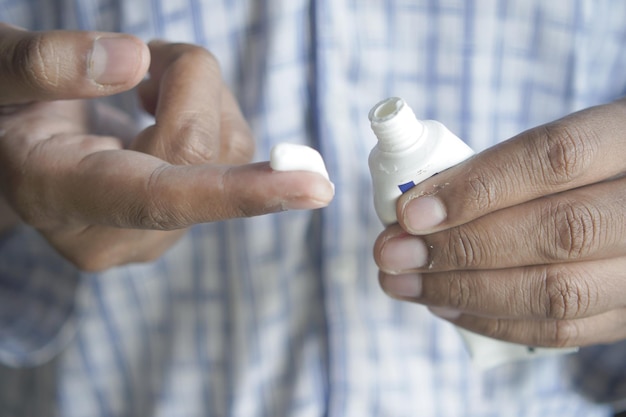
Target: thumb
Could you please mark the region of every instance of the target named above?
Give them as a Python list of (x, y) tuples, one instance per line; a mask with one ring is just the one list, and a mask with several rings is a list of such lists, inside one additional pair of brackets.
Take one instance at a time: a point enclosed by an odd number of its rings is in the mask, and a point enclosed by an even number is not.
[(140, 40), (132, 36), (124, 34), (97, 32), (66, 31), (32, 32), (0, 23), (0, 105), (17, 104), (32, 101), (64, 99), (89, 98), (110, 95), (130, 89), (140, 82), (148, 69), (150, 57), (147, 46)]

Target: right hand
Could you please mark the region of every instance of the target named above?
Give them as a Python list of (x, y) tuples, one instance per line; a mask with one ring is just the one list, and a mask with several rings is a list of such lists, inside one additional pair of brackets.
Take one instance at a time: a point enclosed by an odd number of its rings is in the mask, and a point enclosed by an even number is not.
[[(155, 259), (174, 243), (189, 225), (237, 217), (252, 216), (289, 209), (310, 209), (326, 206), (333, 196), (332, 185), (320, 175), (306, 172), (273, 172), (267, 162), (250, 164), (254, 146), (250, 131), (230, 91), (223, 85), (216, 59), (204, 49), (191, 45), (154, 42), (149, 47), (133, 36), (107, 33), (57, 31), (35, 33), (0, 24), (0, 196), (22, 220), (36, 228), (58, 251), (81, 269), (100, 270), (121, 264)], [(142, 131), (125, 146), (121, 136), (98, 135), (94, 130), (89, 99), (115, 94), (131, 89), (141, 81), (148, 70), (151, 76), (138, 89), (143, 106), (155, 116), (155, 124)], [(118, 129), (126, 117), (109, 109), (96, 115)]]

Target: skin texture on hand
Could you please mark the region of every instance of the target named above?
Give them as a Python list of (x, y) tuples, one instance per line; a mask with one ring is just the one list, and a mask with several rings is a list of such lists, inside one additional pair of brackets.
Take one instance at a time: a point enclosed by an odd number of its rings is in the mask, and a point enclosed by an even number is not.
[(626, 102), (622, 100), (576, 113), (555, 122), (527, 131), (419, 184), (400, 198), (397, 206), (399, 223), (389, 227), (377, 239), (373, 253), (380, 269), (379, 280), (385, 292), (396, 298), (429, 306), (433, 312), (468, 330), (499, 339), (535, 346), (560, 347), (609, 343), (626, 338), (626, 186), (624, 154), (626, 150)]
[[(331, 183), (318, 174), (302, 172), (273, 172), (267, 162), (249, 164), (255, 148), (253, 138), (234, 98), (222, 81), (218, 63), (208, 51), (198, 46), (153, 42), (148, 46), (128, 35), (62, 31), (34, 33), (0, 25), (0, 66), (12, 70), (0, 73), (0, 190), (3, 198), (21, 219), (39, 230), (57, 250), (81, 269), (100, 270), (121, 264), (156, 259), (193, 224), (268, 213), (289, 209), (307, 209), (323, 207), (333, 198)], [(137, 91), (146, 110), (155, 116), (155, 124), (142, 131), (127, 144), (121, 137), (97, 134), (92, 123), (97, 118), (100, 125), (114, 125), (120, 131), (131, 131), (133, 126), (119, 126), (126, 118), (112, 109), (95, 106), (88, 99), (130, 90), (141, 81)]]

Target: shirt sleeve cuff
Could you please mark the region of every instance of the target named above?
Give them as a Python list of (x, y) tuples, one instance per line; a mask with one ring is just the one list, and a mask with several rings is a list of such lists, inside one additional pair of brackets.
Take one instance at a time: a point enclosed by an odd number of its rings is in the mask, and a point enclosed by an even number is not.
[(46, 362), (63, 350), (74, 335), (76, 330), (78, 294), (81, 282), (80, 273), (75, 267), (63, 258), (34, 229), (24, 226), (19, 226), (0, 239), (0, 363), (7, 366), (16, 367), (32, 366)]

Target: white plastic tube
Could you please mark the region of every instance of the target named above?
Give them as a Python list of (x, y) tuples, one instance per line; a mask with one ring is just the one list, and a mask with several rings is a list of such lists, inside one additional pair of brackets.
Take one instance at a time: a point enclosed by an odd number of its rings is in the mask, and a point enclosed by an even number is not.
[(396, 222), (396, 201), (400, 195), (424, 180), (472, 156), (475, 152), (448, 130), (443, 124), (431, 120), (421, 121), (416, 118), (412, 110), (402, 99), (394, 97), (378, 103), (372, 109), (369, 114), (372, 129), (378, 138), (378, 143), (371, 151), (368, 162), (373, 183), (374, 203), (377, 214), (383, 224), (388, 225)]
[[(401, 98), (393, 97), (376, 104), (369, 113), (371, 126), (378, 139), (377, 145), (372, 149), (368, 161), (373, 184), (374, 202), (376, 213), (385, 226), (397, 222), (396, 209), (397, 198), (415, 185), (440, 172), (469, 158), (475, 153), (460, 139), (439, 122), (430, 120), (422, 121), (417, 119), (409, 106)], [(569, 349), (535, 348), (493, 339), (458, 328), (465, 342), (473, 362), (480, 369), (485, 369), (512, 361), (551, 354), (574, 352), (577, 348)]]

